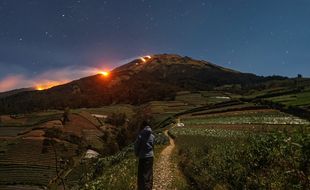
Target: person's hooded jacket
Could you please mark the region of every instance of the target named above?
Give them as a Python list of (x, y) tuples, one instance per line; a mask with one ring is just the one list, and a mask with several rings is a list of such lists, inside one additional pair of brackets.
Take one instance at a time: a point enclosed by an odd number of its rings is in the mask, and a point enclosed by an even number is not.
[(154, 155), (153, 149), (154, 147), (154, 140), (155, 138), (153, 134), (152, 135), (152, 131), (151, 127), (147, 126), (140, 132), (140, 133), (137, 138), (134, 145), (135, 155), (140, 158), (146, 158), (153, 157)]

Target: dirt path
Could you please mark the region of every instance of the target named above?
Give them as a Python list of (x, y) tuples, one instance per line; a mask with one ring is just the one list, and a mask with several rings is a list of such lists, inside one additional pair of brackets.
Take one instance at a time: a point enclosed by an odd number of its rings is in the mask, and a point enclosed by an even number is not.
[(164, 133), (169, 137), (170, 141), (170, 145), (167, 146), (160, 154), (155, 164), (154, 177), (154, 185), (153, 190), (163, 190), (174, 189), (170, 187), (174, 178), (174, 174), (173, 172), (175, 167), (173, 162), (172, 161), (172, 152), (175, 147), (175, 145), (174, 140), (168, 135), (168, 131), (167, 129)]

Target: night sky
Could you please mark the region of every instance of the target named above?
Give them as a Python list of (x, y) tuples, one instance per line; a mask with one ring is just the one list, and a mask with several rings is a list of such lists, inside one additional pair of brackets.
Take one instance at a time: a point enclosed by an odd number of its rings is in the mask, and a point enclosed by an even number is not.
[(174, 53), (210, 61), (216, 64), (245, 72), (250, 72), (260, 75), (281, 75), (293, 77), (299, 74), (310, 77), (310, 0), (105, 0), (0, 0), (0, 91), (56, 81), (63, 82), (93, 74), (102, 69), (111, 69), (129, 60), (142, 55), (162, 53)]

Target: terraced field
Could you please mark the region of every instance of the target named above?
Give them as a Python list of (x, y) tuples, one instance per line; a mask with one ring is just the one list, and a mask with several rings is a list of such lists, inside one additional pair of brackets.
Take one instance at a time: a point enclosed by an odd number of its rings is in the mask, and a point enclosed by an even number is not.
[[(75, 154), (75, 147), (68, 143), (63, 145), (67, 153), (59, 152), (55, 155), (54, 148), (50, 145), (44, 145), (44, 140), (41, 138), (26, 138), (24, 139), (20, 139), (13, 141), (1, 141), (0, 162), (0, 184), (5, 185), (24, 184), (33, 185), (46, 186), (52, 178), (56, 176), (56, 160), (55, 156), (58, 154), (58, 159), (63, 158), (63, 159), (71, 157)], [(59, 151), (59, 147), (55, 147)], [(58, 143), (54, 146), (59, 146)]]
[[(11, 126), (7, 127), (0, 127), (1, 134), (0, 139), (0, 187), (9, 189), (15, 185), (19, 188), (46, 188), (58, 174), (62, 176), (62, 172), (67, 171), (75, 163), (74, 159), (80, 156), (79, 144), (81, 139), (91, 147), (101, 149), (103, 143), (99, 137), (100, 133), (98, 121), (88, 113), (81, 112), (80, 114), (73, 114), (70, 117), (70, 122), (63, 126), (60, 120), (52, 120), (54, 115), (44, 113), (40, 114), (39, 118), (44, 118), (45, 122), (41, 119), (29, 119), (30, 115), (21, 117), (25, 120), (33, 123), (24, 127), (20, 126), (16, 127)], [(32, 114), (33, 117), (38, 117), (38, 114)], [(10, 117), (10, 120), (20, 119)], [(36, 123), (35, 126), (31, 124)]]
[(310, 90), (308, 91), (306, 91), (298, 93), (286, 95), (272, 97), (270, 98), (266, 98), (266, 100), (272, 101), (278, 103), (286, 105), (287, 107), (290, 106), (294, 106), (303, 108), (308, 109), (309, 109), (310, 105)]
[(58, 120), (61, 118), (62, 114), (58, 112), (59, 113), (55, 113), (54, 111), (52, 112), (46, 112), (38, 113), (23, 115), (15, 115), (7, 116), (9, 115), (0, 116), (0, 127), (29, 127), (37, 125), (44, 123), (48, 121), (54, 120)]

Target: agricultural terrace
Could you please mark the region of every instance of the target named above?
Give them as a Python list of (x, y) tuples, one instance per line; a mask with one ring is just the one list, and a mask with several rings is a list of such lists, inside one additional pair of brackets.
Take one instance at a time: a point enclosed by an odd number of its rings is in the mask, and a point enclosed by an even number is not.
[[(29, 185), (44, 186), (48, 185), (49, 181), (56, 176), (56, 155), (58, 160), (63, 159), (63, 167), (64, 167), (68, 159), (74, 156), (76, 147), (75, 145), (68, 143), (55, 143), (53, 144), (43, 140), (42, 138), (23, 138), (25, 139), (7, 140), (0, 140), (0, 185), (7, 185), (22, 184)], [(57, 163), (57, 167), (60, 168), (60, 163)], [(55, 150), (59, 151), (55, 155)]]
[(306, 125), (310, 124), (308, 120), (302, 119), (292, 115), (281, 112), (277, 110), (259, 106), (255, 105), (252, 103), (241, 103), (239, 104), (234, 104), (221, 107), (218, 107), (191, 112), (184, 115), (179, 116), (180, 122), (184, 123), (188, 127), (218, 128), (226, 129), (251, 130), (269, 130), (282, 128), (291, 128), (297, 125)]
[(306, 91), (292, 94), (278, 96), (267, 98), (266, 99), (266, 100), (282, 104), (288, 107), (290, 106), (294, 106), (299, 107), (306, 109), (309, 109), (310, 105), (310, 90)]

